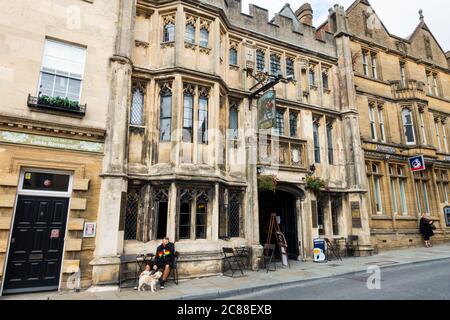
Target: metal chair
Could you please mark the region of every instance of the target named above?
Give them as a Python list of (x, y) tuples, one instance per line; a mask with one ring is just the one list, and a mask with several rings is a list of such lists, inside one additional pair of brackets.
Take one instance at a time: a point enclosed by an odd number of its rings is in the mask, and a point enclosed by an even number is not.
[[(129, 280), (133, 280), (133, 284), (135, 285), (136, 284), (138, 271), (138, 266), (136, 262), (136, 256), (134, 255), (122, 255), (120, 256), (119, 277), (119, 288), (124, 288), (123, 284)], [(129, 269), (129, 264), (133, 264), (133, 268)], [(127, 286), (130, 287), (132, 286)]]
[[(327, 251), (331, 251), (331, 252), (338, 260), (343, 261), (339, 253), (339, 251), (337, 247), (330, 241), (331, 240), (327, 238), (323, 239), (326, 241), (327, 247)], [(327, 256), (330, 256), (328, 253)]]
[(229, 248), (223, 247), (223, 252), (224, 256), (223, 260), (224, 264), (224, 268), (223, 275), (228, 276), (226, 273), (229, 269), (231, 272), (231, 277), (233, 277), (235, 272), (240, 271), (242, 276), (244, 276), (244, 270), (243, 272), (244, 266), (243, 267), (242, 264), (241, 260), (237, 257), (233, 248)]
[(177, 286), (179, 282), (179, 278), (177, 266), (179, 256), (179, 252), (175, 251), (174, 256), (173, 267), (171, 270), (172, 278), (170, 279), (174, 281)]
[[(263, 260), (264, 270), (265, 268), (268, 274), (269, 272), (270, 271), (276, 271), (276, 261), (274, 260), (275, 246), (274, 244), (265, 244), (264, 247), (263, 256), (258, 257)], [(270, 265), (273, 264), (274, 268), (272, 269), (270, 269)]]
[(359, 246), (359, 236), (349, 235), (346, 241), (346, 252), (347, 256), (352, 257), (356, 256), (356, 253)]

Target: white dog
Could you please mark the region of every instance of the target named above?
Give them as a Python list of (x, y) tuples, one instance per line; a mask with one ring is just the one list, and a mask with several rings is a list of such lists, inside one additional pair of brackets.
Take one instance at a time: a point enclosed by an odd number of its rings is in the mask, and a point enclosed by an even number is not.
[(154, 292), (156, 291), (156, 285), (159, 281), (162, 275), (162, 271), (157, 271), (156, 273), (152, 274), (148, 274), (144, 271), (139, 278), (138, 292), (139, 291), (143, 291), (144, 286), (149, 286), (151, 287), (151, 291)]

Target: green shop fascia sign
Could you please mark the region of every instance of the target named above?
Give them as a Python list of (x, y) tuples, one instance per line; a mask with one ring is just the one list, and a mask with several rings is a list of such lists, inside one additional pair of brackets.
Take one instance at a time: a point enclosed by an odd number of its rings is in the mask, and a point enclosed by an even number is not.
[(87, 141), (63, 138), (54, 137), (39, 135), (6, 131), (0, 130), (0, 142), (16, 144), (30, 145), (50, 148), (79, 151), (97, 153), (103, 153), (104, 149), (104, 144), (102, 143)]

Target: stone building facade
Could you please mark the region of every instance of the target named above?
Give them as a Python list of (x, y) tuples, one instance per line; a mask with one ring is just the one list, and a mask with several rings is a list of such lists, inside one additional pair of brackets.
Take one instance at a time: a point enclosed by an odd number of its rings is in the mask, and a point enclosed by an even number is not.
[(95, 238), (82, 236), (85, 223), (97, 222), (103, 156), (105, 148), (106, 123), (110, 93), (110, 59), (115, 52), (116, 32), (120, 1), (44, 0), (35, 1), (19, 0), (3, 4), (0, 26), (0, 92), (3, 98), (0, 104), (0, 276), (3, 293), (10, 293), (67, 288), (69, 277), (81, 270), (80, 286), (85, 287), (92, 285), (92, 267), (90, 263), (94, 258)]
[[(318, 34), (312, 24), (312, 8), (306, 4), (294, 12), (287, 4), (270, 22), (267, 10), (251, 5), (249, 15), (243, 14), (240, 1), (137, 1), (129, 63), (132, 70), (128, 116), (118, 119), (114, 126), (126, 130), (123, 149), (123, 181), (127, 192), (122, 194), (122, 213), (120, 219), (107, 227), (111, 239), (118, 239), (119, 244), (110, 244), (109, 267), (113, 268), (115, 254), (133, 255), (154, 251), (165, 234), (175, 241), (180, 255), (179, 272), (186, 277), (221, 273), (222, 269), (222, 248), (245, 245), (252, 248), (252, 262), (256, 265), (266, 239), (270, 213), (275, 212), (281, 217), (281, 227), (287, 238), (290, 259), (312, 259), (313, 239), (319, 236), (342, 238), (354, 235), (359, 237), (360, 254), (371, 254), (369, 222), (364, 194), (367, 189), (355, 99), (350, 49), (343, 7), (337, 7), (329, 13), (333, 27), (329, 32)], [(257, 99), (249, 99), (259, 80), (282, 74), (282, 81), (276, 85), (276, 124), (266, 140), (257, 129)], [(318, 195), (306, 187), (309, 175), (327, 181), (328, 188)], [(258, 189), (258, 180), (274, 176), (277, 181), (276, 194)], [(119, 202), (116, 198), (116, 205), (107, 200), (107, 215), (119, 217)], [(123, 189), (117, 188), (117, 198)]]
[[(317, 29), (312, 26), (313, 10), (308, 3), (295, 10), (286, 4), (270, 22), (267, 10), (250, 4), (250, 14), (242, 13), (241, 0), (112, 0), (40, 0), (33, 7), (23, 0), (8, 5), (0, 26), (0, 91), (6, 98), (0, 104), (0, 271), (3, 293), (71, 288), (81, 274), (81, 287), (118, 284), (121, 259), (155, 251), (164, 235), (173, 240), (180, 255), (179, 270), (181, 277), (207, 276), (222, 273), (222, 247), (249, 246), (252, 266), (256, 268), (266, 239), (270, 214), (276, 212), (287, 241), (289, 259), (312, 259), (313, 238), (326, 237), (343, 244), (348, 237), (357, 238), (357, 253), (371, 255), (374, 249), (418, 243), (416, 207), (425, 208), (439, 224), (438, 239), (446, 239), (447, 229), (443, 213), (448, 194), (446, 110), (448, 106), (449, 53), (444, 54), (423, 20), (410, 40), (390, 35), (365, 1), (358, 0), (346, 11), (339, 4), (330, 9), (327, 21)], [(274, 80), (279, 81), (271, 90), (277, 96), (274, 128), (259, 130), (258, 97), (251, 93)], [(421, 177), (408, 174), (407, 157), (423, 152), (430, 167)], [(16, 275), (34, 273), (37, 281), (28, 282)], [(313, 190), (311, 181), (327, 183), (320, 192)]]
[[(419, 24), (409, 38), (405, 39), (390, 34), (368, 1), (356, 1), (347, 10), (348, 26), (351, 37), (351, 50), (354, 63), (354, 74), (357, 96), (356, 103), (360, 117), (362, 145), (364, 152), (369, 189), (367, 195), (370, 209), (369, 213), (372, 245), (380, 249), (421, 245), (423, 240), (418, 232), (418, 223), (421, 213), (425, 213), (433, 219), (437, 228), (434, 240), (449, 240), (450, 222), (445, 210), (449, 206), (448, 191), (450, 160), (448, 116), (450, 112), (450, 73), (447, 55), (443, 50), (426, 24), (423, 12), (419, 12)], [(427, 169), (423, 172), (411, 173), (408, 158), (424, 154)], [(326, 23), (320, 29), (327, 30)]]

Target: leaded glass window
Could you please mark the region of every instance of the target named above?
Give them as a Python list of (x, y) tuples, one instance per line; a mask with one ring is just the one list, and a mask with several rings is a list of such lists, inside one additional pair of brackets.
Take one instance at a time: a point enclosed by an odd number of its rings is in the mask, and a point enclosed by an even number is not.
[(260, 72), (264, 72), (265, 68), (266, 68), (265, 57), (265, 53), (263, 50), (259, 49), (256, 52), (256, 63), (257, 71)]
[(143, 124), (143, 114), (144, 98), (144, 94), (143, 89), (139, 87), (135, 87), (133, 90), (132, 102), (131, 106), (130, 119), (130, 124), (133, 125), (142, 126)]
[(286, 61), (286, 77), (292, 77), (293, 80), (295, 78), (294, 63), (294, 59), (290, 58), (287, 58)]
[(277, 54), (271, 54), (270, 57), (270, 65), (271, 75), (276, 76), (280, 75), (281, 73), (281, 67), (280, 56)]
[(171, 140), (171, 122), (172, 100), (172, 92), (168, 89), (162, 89), (160, 95), (161, 95), (160, 108), (160, 142), (167, 142)]
[(192, 24), (190, 23), (186, 25), (186, 42), (191, 43), (189, 44), (194, 44), (195, 42), (195, 31), (196, 33), (195, 26)]

